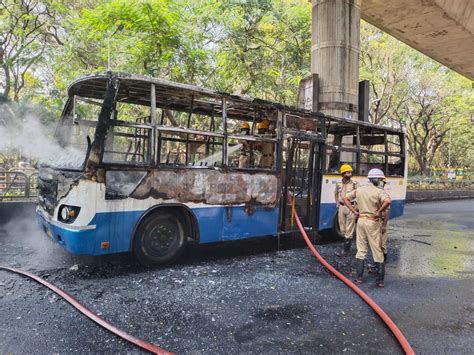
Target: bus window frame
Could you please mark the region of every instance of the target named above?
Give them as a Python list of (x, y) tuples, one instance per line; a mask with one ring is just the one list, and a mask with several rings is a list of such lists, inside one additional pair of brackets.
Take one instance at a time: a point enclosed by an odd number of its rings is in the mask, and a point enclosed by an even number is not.
[[(333, 145), (325, 143), (324, 168), (326, 172), (328, 152), (335, 149), (339, 164), (341, 152), (355, 152), (355, 171), (360, 173), (362, 154), (376, 154), (384, 157), (383, 169), (388, 172), (388, 157), (401, 157), (401, 163), (406, 164), (406, 147), (404, 132), (398, 129), (370, 124), (370, 123), (327, 116), (320, 113), (302, 110), (262, 100), (252, 99), (220, 93), (183, 84), (173, 83), (158, 79), (131, 80), (118, 74), (99, 76), (86, 86), (82, 86), (80, 80), (69, 89), (69, 98), (74, 94), (87, 98), (100, 98), (104, 89), (103, 104), (94, 139), (100, 138), (96, 145), (105, 142), (104, 133), (104, 126), (108, 127), (113, 123), (130, 127), (151, 129), (149, 156), (146, 163), (137, 164), (141, 167), (152, 168), (162, 167), (185, 168), (210, 168), (209, 166), (173, 165), (161, 163), (159, 156), (163, 139), (162, 135), (166, 132), (208, 137), (204, 144), (220, 144), (220, 142), (211, 142), (213, 137), (222, 139), (221, 166), (211, 166), (215, 169), (270, 173), (277, 173), (282, 170), (284, 157), (283, 144), (286, 134), (297, 134), (305, 132), (321, 136), (324, 140), (331, 134), (339, 134), (339, 128), (356, 136), (355, 148), (339, 147), (335, 138)], [(229, 165), (228, 140), (238, 138), (259, 141), (266, 141), (275, 144), (274, 150), (275, 160), (271, 169), (256, 167), (243, 169)], [(114, 103), (118, 100), (133, 104), (150, 107), (150, 124), (124, 123), (113, 119), (113, 114), (109, 115), (107, 111), (114, 111)], [(228, 130), (229, 119), (251, 122), (251, 132), (254, 132), (256, 123), (263, 119), (262, 113), (276, 125), (273, 137), (259, 137), (255, 135), (242, 137)], [(205, 130), (176, 127), (168, 127), (163, 124), (165, 110), (188, 112), (187, 127), (193, 114), (211, 116), (210, 124), (205, 123)], [(384, 152), (361, 149), (360, 138), (364, 131), (370, 134), (398, 135), (400, 146), (398, 153), (389, 152), (387, 148), (388, 141), (386, 137)], [(85, 168), (92, 168), (98, 164), (110, 167), (120, 166), (118, 163), (104, 163), (102, 151), (93, 145), (93, 156), (87, 158), (91, 164)], [(63, 113), (63, 119), (67, 111), (70, 114), (72, 104), (69, 99)], [(189, 146), (192, 142), (186, 137), (186, 160), (189, 160)], [(212, 127), (212, 117), (219, 117), (216, 126)], [(131, 169), (134, 164), (121, 164)], [(161, 109), (161, 119), (158, 118), (158, 109)], [(91, 87), (96, 90), (89, 93)], [(403, 172), (396, 170), (403, 177)]]
[[(387, 176), (399, 177), (404, 175), (404, 171), (397, 175), (389, 174), (389, 157), (397, 157), (401, 159), (400, 165), (404, 166), (406, 159), (405, 137), (403, 132), (394, 130), (393, 131), (386, 127), (380, 126), (372, 126), (369, 124), (365, 125), (357, 121), (352, 122), (344, 121), (344, 126), (340, 131), (336, 128), (330, 131), (331, 121), (336, 122), (341, 122), (340, 120), (328, 117), (329, 124), (327, 126), (326, 136), (330, 134), (334, 135), (334, 142), (341, 141), (343, 136), (352, 135), (355, 137), (355, 148), (347, 147), (343, 147), (342, 145), (326, 144), (326, 159), (329, 150), (337, 153), (337, 166), (341, 165), (341, 152), (355, 153), (355, 162), (348, 162), (353, 166), (355, 174), (360, 175), (362, 164), (371, 164), (369, 163), (362, 163), (362, 154), (374, 155), (383, 157), (382, 169)], [(384, 135), (383, 143), (384, 151), (378, 151), (361, 148), (361, 134), (372, 135)], [(400, 148), (399, 153), (390, 152), (388, 136), (399, 136)], [(326, 167), (326, 161), (324, 165), (326, 173), (335, 173), (329, 170), (330, 166)], [(349, 130), (354, 126), (354, 130)]]
[[(107, 123), (107, 135), (111, 133), (111, 128), (116, 127), (122, 127), (133, 128), (138, 129), (149, 130), (148, 139), (148, 147), (146, 155), (147, 157), (146, 161), (142, 163), (138, 162), (123, 163), (121, 162), (104, 161), (105, 153), (111, 153), (126, 154), (121, 152), (106, 151), (106, 138), (103, 143), (104, 149), (101, 159), (101, 164), (105, 166), (134, 166), (142, 168), (152, 167), (152, 162), (151, 158), (153, 154), (150, 148), (150, 141), (153, 134), (153, 128), (151, 124), (141, 123), (134, 123), (125, 121), (117, 120), (110, 120)], [(125, 133), (120, 133), (118, 134), (114, 133), (114, 136), (128, 136), (131, 134)]]
[[(223, 126), (222, 132), (212, 131), (212, 120), (215, 116), (193, 110), (194, 94), (191, 95), (191, 102), (190, 106), (176, 111), (188, 113), (186, 128), (178, 126), (169, 126), (164, 124), (166, 105), (157, 103), (156, 96), (156, 84), (150, 83), (150, 106), (144, 105), (150, 107), (150, 123), (138, 123), (119, 120), (115, 119), (117, 113), (115, 102), (111, 118), (105, 122), (108, 133), (111, 127), (118, 126), (151, 130), (148, 140), (150, 149), (147, 153), (147, 162), (133, 162), (127, 163), (104, 161), (104, 153), (101, 157), (100, 163), (105, 169), (118, 168), (130, 168), (134, 167), (144, 169), (163, 168), (184, 169), (182, 168), (195, 169), (232, 170), (249, 172), (276, 173), (281, 165), (278, 158), (279, 145), (278, 134), (274, 137), (261, 137), (254, 135), (245, 136), (229, 132), (227, 126), (229, 117), (227, 111), (229, 101), (239, 104), (250, 105), (246, 101), (235, 98), (228, 98), (224, 95), (218, 96), (217, 100), (221, 102), (221, 115)], [(255, 167), (249, 168), (241, 168), (230, 166), (228, 162), (227, 145), (228, 139), (241, 139), (259, 142), (268, 142), (274, 144), (275, 159), (272, 168)], [(189, 135), (203, 136), (222, 139), (222, 143), (208, 140), (202, 144), (223, 146), (219, 165), (189, 165), (189, 145), (196, 142), (190, 140)], [(186, 145), (186, 164), (181, 164), (168, 163), (161, 161), (161, 148), (164, 141), (171, 140), (163, 137), (165, 133), (182, 135), (186, 135), (186, 138), (176, 140)], [(206, 115), (211, 118), (209, 130), (189, 129), (192, 114)], [(264, 110), (256, 102), (253, 106), (252, 129), (256, 127), (257, 115), (257, 109)], [(240, 118), (234, 114), (233, 119), (244, 121), (250, 119), (244, 115)], [(162, 113), (159, 124), (157, 118), (157, 109), (161, 109)], [(200, 93), (200, 97), (212, 99), (212, 96)], [(135, 102), (128, 103), (143, 106), (143, 103)], [(279, 124), (277, 118), (276, 127), (277, 133)], [(274, 107), (272, 109), (279, 112), (278, 108)], [(105, 149), (105, 139), (102, 143)]]

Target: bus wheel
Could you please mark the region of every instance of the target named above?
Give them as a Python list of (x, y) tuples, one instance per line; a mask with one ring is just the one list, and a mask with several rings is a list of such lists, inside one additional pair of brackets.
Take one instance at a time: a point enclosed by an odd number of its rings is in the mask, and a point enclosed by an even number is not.
[(344, 239), (344, 235), (341, 233), (339, 224), (338, 215), (338, 211), (336, 211), (336, 213), (333, 219), (333, 222), (332, 235), (335, 240)]
[(146, 266), (153, 266), (169, 262), (176, 258), (180, 255), (184, 248), (186, 240), (183, 224), (174, 213), (162, 212), (157, 211), (145, 217), (138, 227), (133, 242), (133, 252), (139, 262)]

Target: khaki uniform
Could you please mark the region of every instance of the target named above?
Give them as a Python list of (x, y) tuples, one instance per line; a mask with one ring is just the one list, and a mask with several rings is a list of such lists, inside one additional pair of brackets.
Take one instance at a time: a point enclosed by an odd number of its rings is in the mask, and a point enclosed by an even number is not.
[[(358, 182), (350, 180), (346, 182), (341, 181), (336, 184), (335, 195), (335, 199), (339, 202), (338, 219), (339, 224), (341, 233), (345, 236), (346, 239), (352, 239), (355, 230), (356, 224), (356, 217), (344, 203), (344, 197), (350, 192), (358, 188), (359, 186)], [(351, 202), (354, 202), (354, 199), (351, 199)]]
[(388, 242), (388, 223), (386, 229), (384, 233), (382, 233), (381, 242), (381, 246), (383, 254), (387, 254), (388, 252), (387, 246)]
[[(256, 154), (255, 165), (259, 167), (266, 168), (272, 168), (273, 166), (274, 160), (273, 143), (267, 142), (262, 142), (258, 144), (257, 148), (260, 154)], [(257, 137), (268, 138), (272, 138), (274, 135), (268, 133), (256, 135)]]
[(366, 258), (368, 250), (368, 246), (370, 246), (373, 256), (375, 262), (380, 263), (384, 263), (384, 257), (382, 249), (382, 242), (381, 223), (376, 215), (376, 211), (380, 208), (385, 200), (390, 200), (389, 195), (381, 189), (371, 184), (360, 186), (357, 190), (352, 191), (345, 196), (350, 200), (355, 198), (359, 209), (359, 219), (357, 223), (357, 251), (356, 258), (363, 260)]
[[(382, 233), (381, 244), (382, 250), (384, 254), (387, 254), (388, 250), (387, 248), (388, 240), (388, 230), (389, 228), (388, 223), (387, 221), (386, 229), (384, 233)], [(390, 211), (389, 207), (386, 212), (387, 212), (386, 218), (389, 218)]]
[(241, 152), (241, 154), (239, 156), (239, 168), (248, 168), (249, 166), (250, 157), (246, 155)]
[(241, 141), (239, 142), (243, 145), (242, 146), (239, 157), (239, 168), (248, 168), (250, 165), (250, 160), (252, 152), (252, 148), (251, 144), (247, 141)]
[(271, 143), (266, 143), (266, 142), (262, 144), (262, 153), (261, 164), (263, 168), (271, 168), (273, 165), (273, 159), (274, 161), (273, 154), (273, 144)]

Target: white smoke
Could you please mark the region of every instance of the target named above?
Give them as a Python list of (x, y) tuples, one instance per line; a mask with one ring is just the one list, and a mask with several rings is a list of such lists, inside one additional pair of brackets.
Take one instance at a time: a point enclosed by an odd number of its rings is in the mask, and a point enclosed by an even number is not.
[(20, 151), (22, 156), (37, 160), (42, 164), (57, 167), (76, 169), (80, 168), (84, 162), (86, 151), (81, 151), (75, 148), (69, 147), (62, 147), (52, 138), (52, 130), (48, 130), (41, 122), (39, 116), (30, 109), (22, 113), (10, 104), (0, 105), (0, 152), (13, 149)]

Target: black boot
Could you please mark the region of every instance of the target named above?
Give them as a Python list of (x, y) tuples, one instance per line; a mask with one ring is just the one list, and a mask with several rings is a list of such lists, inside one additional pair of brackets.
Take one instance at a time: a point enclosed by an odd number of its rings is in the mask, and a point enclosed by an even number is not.
[(340, 257), (345, 256), (346, 256), (350, 255), (351, 243), (351, 239), (346, 238), (343, 245), (343, 250), (341, 251), (336, 252), (336, 256)]
[(346, 237), (344, 244), (344, 252), (348, 255), (350, 254), (351, 244), (352, 240), (347, 238)]
[(368, 273), (373, 274), (378, 274), (379, 272), (379, 263), (374, 262), (373, 264), (369, 264), (368, 267)]
[(381, 262), (383, 263), (378, 263), (379, 267), (379, 271), (377, 281), (376, 279), (377, 286), (382, 287), (384, 287), (385, 266), (385, 262)]
[(354, 281), (358, 284), (360, 284), (363, 282), (364, 264), (364, 260), (362, 259), (356, 259), (356, 265), (357, 279)]

